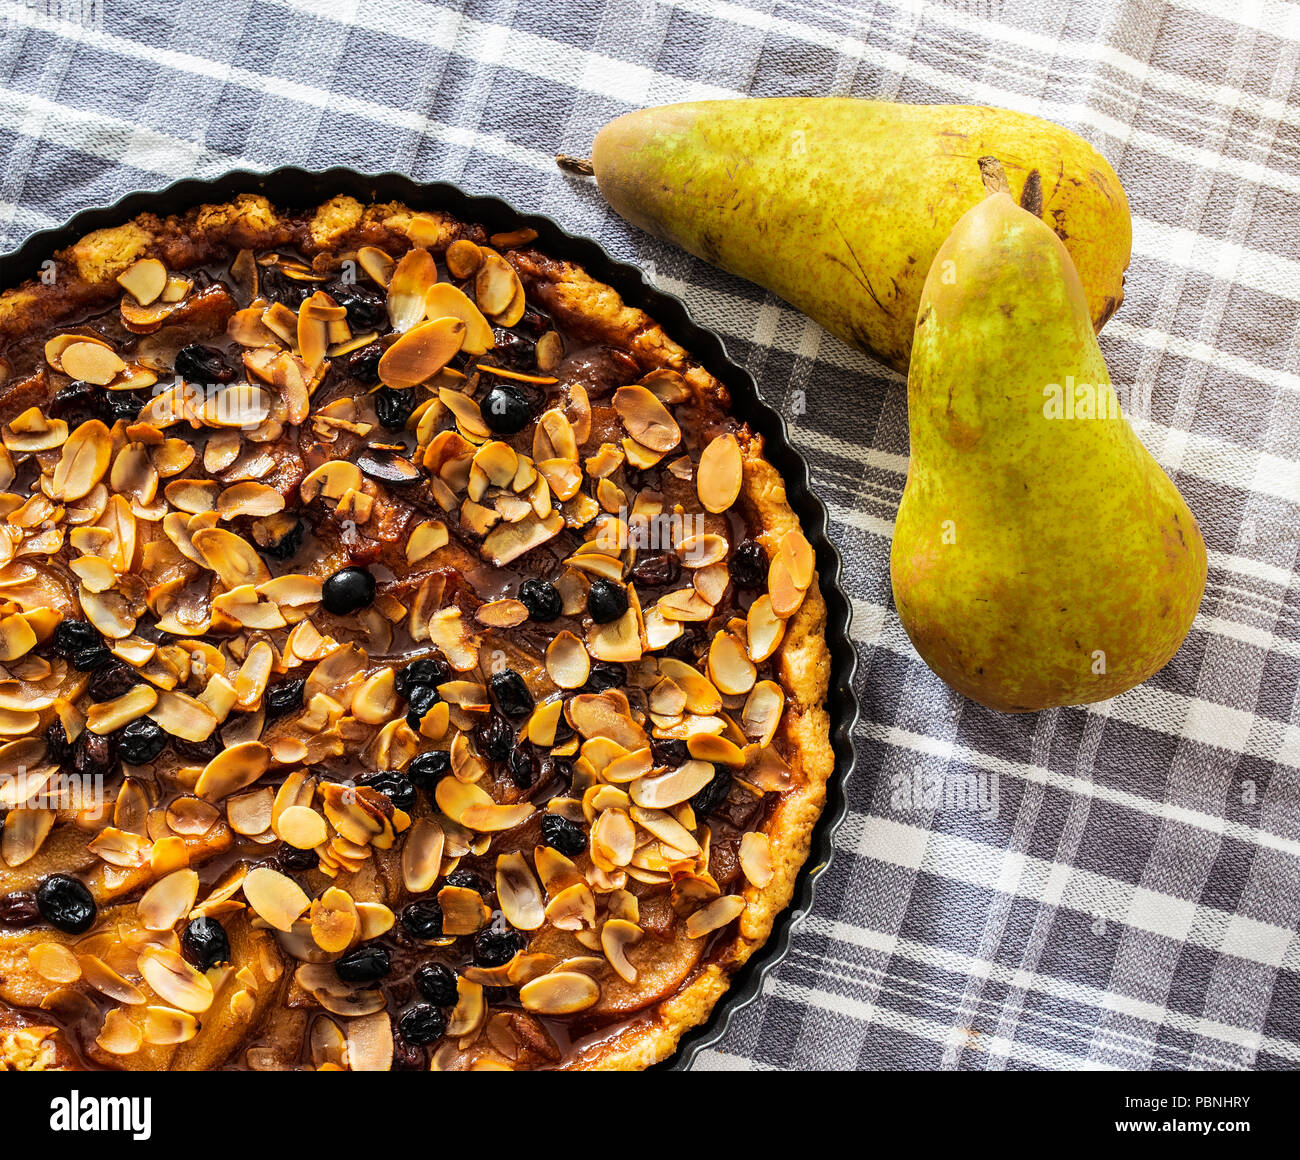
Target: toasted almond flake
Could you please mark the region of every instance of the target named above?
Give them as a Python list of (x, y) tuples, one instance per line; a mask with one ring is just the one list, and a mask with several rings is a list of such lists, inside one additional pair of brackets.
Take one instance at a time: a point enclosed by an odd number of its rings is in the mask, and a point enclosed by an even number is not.
[(741, 914), (746, 907), (745, 900), (737, 895), (724, 895), (715, 899), (699, 910), (692, 913), (687, 919), (685, 926), (686, 934), (693, 939), (700, 938), (726, 926)]
[(275, 823), (275, 829), (278, 836), (290, 845), (298, 849), (313, 849), (324, 844), (328, 836), (327, 826), (323, 817), (313, 809), (303, 805), (293, 805), (283, 809)]
[(634, 805), (631, 810), (631, 817), (635, 823), (666, 845), (686, 856), (695, 857), (700, 855), (701, 847), (693, 835), (669, 813), (659, 810), (648, 810)]
[(608, 961), (618, 975), (628, 983), (635, 983), (638, 976), (637, 970), (627, 958), (627, 949), (640, 941), (644, 933), (640, 927), (634, 923), (623, 919), (611, 919), (603, 925), (600, 934), (600, 945)]
[(648, 774), (653, 766), (652, 752), (649, 745), (638, 750), (617, 755), (605, 765), (601, 771), (604, 780), (616, 784), (626, 784)]
[(475, 294), (479, 309), (485, 314), (492, 316), (504, 314), (511, 306), (517, 293), (523, 294), (522, 286), (512, 266), (491, 249), (481, 249), (481, 262), (475, 278)]
[(478, 270), (482, 260), (482, 253), (475, 243), (467, 239), (458, 239), (450, 244), (446, 251), (445, 258), (449, 271), (455, 279), (462, 280), (468, 278)]
[(448, 1020), (446, 1033), (449, 1038), (469, 1037), (476, 1034), (481, 1028), (487, 1016), (487, 1006), (482, 986), (471, 981), (461, 975), (457, 981), (458, 998)]
[(48, 809), (20, 807), (12, 809), (6, 816), (3, 831), (0, 835), (0, 855), (8, 867), (15, 868), (29, 861), (41, 848), (49, 834), (54, 822), (54, 812)]
[(219, 811), (212, 805), (196, 797), (186, 795), (175, 798), (167, 808), (165, 817), (169, 828), (177, 834), (194, 837), (202, 836), (208, 833), (220, 818)]
[(756, 684), (747, 699), (742, 714), (741, 723), (746, 736), (764, 748), (771, 744), (781, 719), (785, 701), (784, 692), (778, 684), (770, 680), (764, 680)]
[[(686, 536), (677, 547), (682, 565), (687, 568), (699, 570), (721, 565), (731, 547), (725, 537), (711, 533)], [(720, 568), (718, 582), (706, 591), (698, 581), (698, 570), (695, 583), (696, 590), (711, 604), (720, 599), (725, 589), (727, 581), (725, 570)]]
[(436, 375), (461, 348), (468, 328), (457, 318), (440, 318), (411, 327), (387, 348), (380, 360), (379, 373), (381, 380), (389, 387), (401, 389), (419, 385)]
[(499, 855), (496, 864), (496, 882), (499, 904), (506, 919), (516, 929), (529, 931), (539, 929), (546, 920), (546, 915), (540, 886), (521, 852), (515, 852)]
[(119, 1009), (111, 1009), (106, 1014), (100, 1031), (94, 1042), (108, 1054), (124, 1056), (133, 1054), (139, 1050), (143, 1041), (142, 1029), (124, 1012)]
[(480, 623), (490, 627), (503, 628), (512, 628), (524, 623), (529, 617), (528, 608), (516, 599), (499, 599), (480, 606), (474, 616)]
[(389, 1013), (381, 1010), (350, 1020), (348, 1024), (346, 1041), (348, 1067), (355, 1072), (383, 1072), (391, 1070), (394, 1050), (394, 1038)]
[(207, 528), (194, 533), (192, 540), (194, 547), (202, 556), (207, 567), (217, 574), (228, 590), (248, 584), (256, 585), (272, 579), (268, 568), (249, 543), (234, 533), (221, 528)]
[(138, 961), (139, 969), (145, 980), (164, 1001), (179, 1009), (195, 1014), (202, 1014), (212, 1005), (214, 994), (212, 983), (174, 951), (157, 947), (148, 947), (141, 955)]
[(768, 595), (773, 613), (783, 619), (790, 619), (802, 604), (806, 590), (797, 586), (790, 574), (784, 555), (778, 554), (771, 562), (768, 575)]
[(696, 760), (739, 768), (745, 764), (743, 752), (737, 745), (725, 737), (706, 732), (698, 732), (692, 734), (687, 741), (688, 749), (692, 757)]
[[(425, 301), (430, 288), (437, 283), (438, 277), (435, 260), (427, 250), (417, 247), (408, 251), (395, 265), (388, 280), (387, 308), (393, 328), (398, 333), (408, 332), (425, 317)], [(398, 385), (385, 378), (389, 385)]]
[(708, 658), (709, 677), (716, 688), (723, 694), (735, 696), (748, 694), (756, 681), (757, 669), (747, 656), (746, 645), (734, 634), (726, 631), (717, 633), (711, 643)]
[(143, 1034), (145, 1042), (157, 1045), (171, 1045), (184, 1043), (194, 1038), (199, 1029), (199, 1024), (194, 1015), (167, 1007), (150, 1006), (146, 1008)]
[(250, 383), (238, 383), (222, 387), (206, 395), (202, 407), (202, 418), (204, 423), (211, 427), (251, 431), (270, 417), (272, 406), (271, 396), (262, 388)]
[(146, 997), (139, 987), (125, 978), (96, 955), (86, 953), (78, 954), (78, 961), (84, 981), (90, 986), (118, 1002), (127, 1005), (139, 1005), (145, 1002)]
[(743, 474), (743, 462), (741, 450), (735, 435), (728, 433), (711, 440), (702, 451), (696, 476), (698, 496), (705, 509), (712, 513), (725, 512), (734, 504), (740, 493)]
[(157, 702), (158, 692), (149, 684), (138, 684), (120, 697), (91, 705), (87, 714), (87, 728), (93, 733), (100, 735), (108, 734), (145, 715)]
[(564, 528), (564, 520), (558, 513), (552, 512), (547, 516), (540, 518), (534, 514), (516, 523), (505, 523), (497, 525), (485, 538), (482, 547), (483, 556), (497, 567), (504, 567), (514, 560), (558, 535)]
[(55, 468), (49, 494), (53, 499), (68, 502), (86, 497), (102, 479), (109, 466), (112, 449), (112, 440), (108, 429), (102, 421), (92, 419), (79, 425), (63, 445), (59, 461)]
[(550, 1015), (572, 1014), (593, 1007), (600, 999), (600, 987), (589, 975), (574, 971), (557, 971), (526, 983), (520, 988), (519, 997), (524, 1008), (539, 1014)]
[(159, 692), (156, 705), (149, 711), (148, 716), (171, 736), (195, 743), (206, 741), (217, 728), (218, 720), (216, 713), (206, 704), (196, 698), (181, 692), (164, 690)]
[(358, 261), (365, 273), (382, 288), (388, 289), (396, 263), (383, 249), (372, 246), (363, 246), (357, 252)]
[(800, 530), (792, 529), (783, 536), (780, 546), (779, 554), (793, 585), (797, 588), (805, 590), (811, 585), (815, 568), (815, 557), (811, 546)]
[(600, 814), (592, 828), (591, 845), (593, 856), (598, 854), (615, 867), (627, 866), (635, 850), (636, 829), (627, 813), (620, 809), (607, 809)]
[(592, 931), (596, 922), (596, 907), (594, 895), (586, 880), (580, 877), (579, 881), (555, 890), (545, 909), (546, 919), (555, 929), (576, 932)]
[(426, 298), (426, 315), (430, 320), (450, 317), (459, 319), (466, 325), (466, 332), (461, 349), (472, 355), (480, 355), (491, 349), (495, 341), (491, 325), (477, 306), (460, 290), (448, 283), (438, 283), (429, 288)]
[(766, 834), (752, 831), (745, 833), (742, 837), (739, 850), (739, 862), (742, 870), (749, 882), (761, 889), (770, 883), (774, 875), (772, 860), (770, 839)]
[(243, 879), (242, 888), (249, 905), (263, 920), (276, 929), (288, 933), (295, 922), (307, 909), (312, 901), (293, 880), (267, 867), (256, 867)]
[(48, 981), (58, 984), (70, 984), (76, 982), (81, 976), (82, 970), (74, 953), (67, 947), (57, 943), (41, 943), (31, 948), (27, 955), (28, 964), (35, 972)]
[(649, 390), (641, 386), (626, 386), (618, 389), (613, 396), (613, 405), (629, 434), (640, 444), (662, 455), (680, 444), (681, 430), (668, 410)]
[(195, 786), (195, 794), (210, 801), (216, 801), (253, 783), (269, 768), (271, 758), (270, 749), (259, 741), (246, 741), (224, 750), (211, 760), (204, 769)]
[(80, 341), (71, 344), (64, 349), (61, 356), (62, 369), (70, 376), (98, 386), (105, 386), (126, 369), (126, 365), (118, 355), (109, 348), (96, 342)]
[(135, 298), (139, 305), (148, 306), (162, 294), (167, 283), (168, 273), (163, 263), (153, 258), (141, 258), (116, 277), (116, 281)]
[[(330, 887), (311, 907), (310, 925), (313, 939), (322, 950), (332, 954), (340, 953), (349, 947), (358, 933), (360, 924), (354, 901), (349, 893), (337, 887)], [(247, 896), (247, 882), (244, 890)]]
[(629, 792), (634, 803), (645, 808), (666, 809), (688, 800), (714, 778), (715, 770), (707, 761), (691, 760), (676, 769), (657, 775), (644, 777), (632, 783)]
[(443, 934), (449, 938), (475, 933), (487, 925), (491, 917), (491, 912), (477, 892), (468, 888), (447, 885), (438, 892), (437, 900), (443, 912)]
[(546, 668), (549, 676), (561, 689), (576, 689), (585, 684), (590, 674), (590, 657), (581, 640), (571, 632), (565, 630), (558, 633), (546, 650)]
[(286, 507), (283, 495), (271, 487), (252, 481), (246, 481), (224, 489), (218, 497), (216, 507), (222, 520), (231, 520), (242, 517), (265, 517), (281, 511)]
[(378, 902), (357, 902), (357, 908), (360, 925), (360, 940), (365, 941), (382, 936), (394, 926), (396, 918), (392, 910)]
[(538, 368), (545, 372), (553, 371), (558, 367), (564, 356), (563, 341), (557, 331), (549, 330), (538, 339), (535, 351)]
[(412, 564), (426, 558), (449, 542), (449, 535), (445, 524), (436, 520), (428, 520), (420, 523), (413, 529), (409, 537), (406, 549), (407, 562)]
[(270, 830), (274, 793), (270, 787), (263, 787), (253, 791), (235, 796), (227, 800), (226, 807), (227, 818), (233, 831), (243, 836), (254, 837), (265, 834)]
[(659, 598), (656, 607), (663, 616), (668, 619), (689, 622), (699, 622), (707, 620), (713, 616), (713, 606), (702, 598), (693, 588), (684, 588), (670, 592)]
[(418, 818), (406, 836), (401, 861), (403, 880), (408, 891), (414, 894), (422, 894), (433, 888), (441, 869), (445, 839), (444, 832), (440, 824), (433, 818)]
[(151, 886), (143, 895), (137, 905), (137, 913), (145, 930), (160, 931), (171, 930), (179, 920), (190, 912), (196, 900), (200, 879), (195, 871), (188, 869), (179, 869), (165, 876)]

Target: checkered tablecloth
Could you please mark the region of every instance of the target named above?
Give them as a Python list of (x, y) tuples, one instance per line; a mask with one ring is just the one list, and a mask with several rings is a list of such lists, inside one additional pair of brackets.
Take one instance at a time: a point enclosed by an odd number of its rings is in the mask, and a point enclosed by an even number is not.
[[(641, 266), (719, 333), (777, 407), (806, 396), (806, 411), (788, 415), (845, 558), (864, 704), (848, 818), (817, 901), (761, 997), (698, 1065), (721, 1068), (1296, 1068), (1300, 1056), (1300, 716), (1300, 586), (1296, 583), (1300, 480), (1300, 6), (1280, 0), (792, 0), (475, 0), (444, 4), (388, 0), (0, 0), (0, 229), (9, 248), (33, 231), (133, 190), (239, 167), (348, 165), (452, 181), (548, 214)], [(844, 94), (918, 102), (986, 102), (1044, 115), (1081, 133), (1102, 150), (1121, 176), (1133, 207), (1135, 244), (1125, 303), (1101, 343), (1143, 438), (1183, 491), (1204, 529), (1211, 561), (1206, 599), (1191, 636), (1172, 664), (1144, 686), (1105, 705), (1004, 718), (953, 695), (915, 656), (891, 608), (887, 552), (908, 451), (903, 383), (773, 298), (629, 227), (605, 207), (593, 185), (556, 172), (555, 152), (583, 153), (604, 121), (644, 104), (737, 95)]]

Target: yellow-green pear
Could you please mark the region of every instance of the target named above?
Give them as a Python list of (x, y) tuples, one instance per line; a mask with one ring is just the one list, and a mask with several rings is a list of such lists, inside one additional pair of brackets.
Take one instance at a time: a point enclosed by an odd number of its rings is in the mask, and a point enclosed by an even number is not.
[(911, 458), (890, 555), (894, 598), (903, 625), (923, 660), (954, 689), (988, 706), (1011, 713), (1100, 701), (1125, 691), (1152, 675), (1174, 655), (1193, 623), (1206, 581), (1206, 554), (1201, 532), (1182, 497), (1122, 416), (1093, 328), (1080, 277), (1064, 245), (1043, 222), (998, 192), (965, 214), (940, 248), (924, 284), (912, 347), (908, 386)]
[(590, 164), (561, 157), (561, 163), (595, 175), (602, 193), (616, 210), (635, 224), (775, 293), (840, 337), (900, 371), (906, 369), (921, 289), (934, 255), (960, 217), (986, 194), (977, 160), (995, 156), (1005, 170), (1013, 195), (1051, 225), (1068, 247), (1082, 278), (1089, 314), (1097, 329), (1119, 308), (1132, 245), (1128, 202), (1112, 167), (1087, 142), (1055, 124), (1019, 112), (976, 106), (898, 104), (847, 98), (756, 98), (671, 105), (627, 114), (606, 125), (595, 138)]

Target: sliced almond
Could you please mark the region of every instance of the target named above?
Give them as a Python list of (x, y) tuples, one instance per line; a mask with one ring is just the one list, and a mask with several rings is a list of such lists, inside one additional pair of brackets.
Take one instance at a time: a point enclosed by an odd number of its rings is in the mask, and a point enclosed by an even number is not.
[(438, 283), (429, 288), (426, 298), (426, 313), (429, 320), (448, 317), (457, 318), (465, 324), (466, 332), (461, 349), (472, 355), (480, 355), (491, 349), (495, 341), (491, 325), (477, 306), (460, 290), (448, 283)]
[(307, 910), (311, 900), (293, 880), (267, 867), (255, 867), (244, 879), (242, 885), (244, 894), (250, 906), (263, 920), (276, 929), (285, 932), (291, 931), (295, 921)]
[(686, 933), (689, 938), (696, 939), (723, 928), (740, 915), (746, 907), (745, 900), (737, 895), (724, 895), (715, 899), (702, 908), (692, 913), (687, 919), (685, 926)]
[(774, 873), (770, 840), (766, 834), (750, 831), (742, 836), (738, 857), (741, 868), (749, 882), (760, 889), (766, 887), (772, 880)]
[[(400, 333), (408, 332), (425, 317), (425, 301), (430, 288), (436, 284), (438, 276), (435, 261), (428, 251), (417, 247), (407, 252), (393, 269), (388, 282), (387, 308), (394, 330)], [(385, 378), (391, 387), (398, 385)]]
[(70, 376), (98, 386), (106, 386), (127, 368), (125, 362), (111, 349), (97, 342), (80, 341), (74, 342), (63, 350), (61, 357), (62, 370)]
[(153, 258), (143, 258), (136, 261), (122, 273), (118, 275), (116, 281), (135, 298), (139, 305), (147, 306), (153, 303), (163, 292), (167, 284), (168, 272), (163, 263)]
[(145, 930), (160, 931), (171, 930), (194, 906), (199, 886), (198, 874), (190, 869), (181, 869), (166, 875), (148, 889), (137, 904), (137, 913)]
[(613, 397), (613, 405), (629, 434), (639, 443), (662, 454), (672, 450), (681, 442), (680, 428), (666, 407), (645, 387), (635, 385), (618, 388)]
[(79, 425), (72, 433), (64, 444), (51, 481), (50, 494), (53, 499), (67, 502), (83, 498), (90, 493), (103, 477), (108, 469), (112, 452), (112, 441), (108, 428), (100, 420), (90, 420)]
[(517, 929), (530, 931), (540, 928), (546, 919), (545, 909), (540, 886), (521, 852), (498, 855), (496, 867), (496, 883), (499, 905), (508, 922)]
[(313, 849), (324, 844), (329, 836), (325, 819), (315, 810), (303, 805), (293, 805), (284, 808), (274, 823), (277, 835), (291, 846), (301, 850)]
[(623, 919), (611, 919), (603, 925), (600, 934), (601, 948), (610, 964), (618, 975), (628, 983), (636, 983), (638, 972), (628, 959), (626, 953), (627, 949), (640, 941), (644, 933), (640, 927), (634, 923)]
[(431, 890), (438, 877), (441, 869), (445, 839), (444, 831), (438, 822), (431, 818), (419, 818), (405, 837), (401, 861), (404, 885), (413, 894), (421, 894)]
[(141, 955), (138, 961), (139, 970), (149, 985), (164, 1001), (181, 1010), (201, 1015), (212, 1005), (214, 994), (211, 982), (174, 951), (158, 947), (149, 947)]
[(729, 433), (714, 438), (705, 447), (701, 454), (696, 478), (698, 495), (706, 510), (712, 513), (720, 513), (727, 510), (734, 504), (740, 493), (743, 475), (743, 461), (740, 446), (735, 436)]
[(457, 318), (440, 318), (435, 320), (418, 324), (408, 330), (384, 352), (378, 367), (381, 380), (389, 387), (400, 389), (413, 387), (427, 381), (439, 372), (461, 348), (467, 332), (465, 324)]
[(565, 689), (578, 689), (586, 683), (590, 674), (590, 657), (582, 641), (571, 632), (564, 630), (557, 634), (546, 650), (546, 668), (548, 674), (558, 687)]
[(574, 971), (557, 971), (528, 982), (520, 988), (519, 997), (525, 1009), (542, 1015), (556, 1015), (573, 1014), (590, 1008), (600, 1000), (600, 987), (589, 975)]
[(629, 792), (634, 803), (645, 808), (666, 809), (687, 801), (712, 780), (716, 772), (710, 763), (699, 760), (691, 760), (676, 769), (662, 774), (644, 777), (632, 783)]

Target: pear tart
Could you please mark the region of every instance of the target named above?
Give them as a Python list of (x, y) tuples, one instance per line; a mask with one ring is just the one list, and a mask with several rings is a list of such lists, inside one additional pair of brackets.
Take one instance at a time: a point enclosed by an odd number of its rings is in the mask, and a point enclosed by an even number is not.
[(775, 471), (723, 388), (652, 320), (573, 264), (535, 250), (533, 230), (493, 235), (443, 214), (337, 198), (309, 212), (283, 212), (257, 196), (164, 219), (149, 215), (82, 238), (0, 302), (0, 1067), (287, 1070), (639, 1068), (668, 1056), (685, 1030), (703, 1020), (789, 900), (833, 764), (824, 705), (829, 663), (814, 558)]

